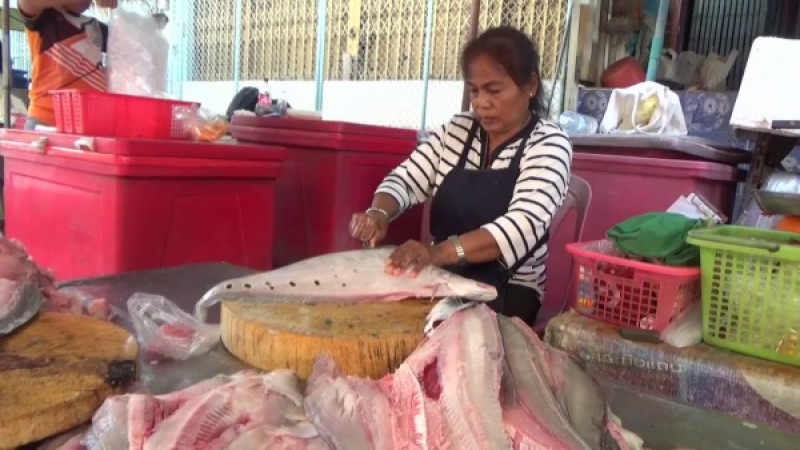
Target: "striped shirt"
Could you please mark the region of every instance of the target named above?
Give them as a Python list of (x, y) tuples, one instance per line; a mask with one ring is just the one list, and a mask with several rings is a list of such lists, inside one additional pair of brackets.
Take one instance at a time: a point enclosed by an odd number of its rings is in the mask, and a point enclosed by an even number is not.
[[(513, 267), (544, 237), (549, 229), (552, 217), (563, 202), (568, 188), (571, 168), (572, 148), (570, 141), (556, 124), (540, 119), (528, 140), (520, 164), (520, 172), (507, 213), (482, 227), (494, 237), (501, 251), (501, 263), (506, 267)], [(411, 155), (383, 180), (376, 192), (390, 195), (399, 203), (401, 212), (414, 205), (420, 204), (433, 197), (447, 174), (456, 166), (465, 147), (468, 134), (475, 120), (471, 113), (462, 113), (453, 117), (450, 122), (436, 129), (413, 151)], [(512, 276), (511, 282), (534, 288), (543, 298), (546, 279), (545, 266), (548, 250), (546, 243), (524, 262)], [(500, 148), (491, 165), (491, 169), (503, 169), (509, 166), (523, 138), (519, 137)], [(470, 170), (480, 169), (482, 136), (483, 130), (479, 130), (469, 150), (465, 169)]]

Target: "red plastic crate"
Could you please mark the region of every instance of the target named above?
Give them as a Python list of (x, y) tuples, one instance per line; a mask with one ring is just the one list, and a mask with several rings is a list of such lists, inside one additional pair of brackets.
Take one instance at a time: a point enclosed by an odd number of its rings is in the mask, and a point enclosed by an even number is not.
[[(206, 154), (215, 149), (226, 158), (196, 158), (171, 156), (171, 141), (142, 141), (149, 147), (157, 146), (168, 157), (137, 156), (80, 152), (68, 147), (48, 146), (43, 154), (34, 152), (23, 132), (4, 132), (0, 152), (5, 158), (6, 235), (24, 243), (36, 261), (51, 269), (59, 279), (94, 276), (195, 263), (223, 261), (262, 270), (272, 268), (272, 259), (275, 180), (282, 172), (285, 149), (276, 147), (203, 144)], [(128, 149), (146, 146), (135, 141), (119, 140), (119, 146)]]
[[(286, 171), (276, 182), (276, 208), (282, 212), (275, 219), (274, 264), (281, 266), (324, 253), (360, 248), (362, 244), (349, 235), (349, 222), (353, 213), (364, 211), (370, 205), (374, 192), (383, 178), (413, 151), (417, 143), (417, 131), (338, 122), (296, 119), (252, 118), (234, 116), (230, 133), (237, 139), (287, 147)], [(410, 239), (420, 240), (422, 228), (422, 208), (418, 207), (408, 211), (390, 225), (385, 244), (400, 244)]]
[(50, 92), (53, 102), (57, 132), (62, 133), (117, 137), (164, 139), (187, 139), (191, 136), (188, 129), (173, 116), (179, 107), (198, 107), (197, 103), (177, 101), (173, 100), (117, 94), (95, 91), (55, 90)]
[(700, 300), (700, 269), (692, 267), (673, 267), (647, 263), (616, 256), (612, 243), (608, 239), (590, 242), (567, 244), (567, 251), (573, 256), (576, 293), (572, 299), (573, 308), (580, 314), (623, 327), (650, 330), (663, 331), (675, 317), (693, 302)]

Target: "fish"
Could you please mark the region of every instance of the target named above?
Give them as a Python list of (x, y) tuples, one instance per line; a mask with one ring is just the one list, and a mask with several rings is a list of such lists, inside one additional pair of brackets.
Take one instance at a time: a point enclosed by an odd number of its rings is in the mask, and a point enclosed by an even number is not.
[(504, 371), (504, 392), (501, 397), (505, 399), (503, 410), (504, 423), (507, 429), (513, 430), (514, 448), (530, 447), (557, 450), (590, 450), (597, 447), (592, 447), (575, 431), (559, 401), (558, 396), (565, 393), (563, 389), (555, 393), (552, 389), (551, 378), (546, 374), (542, 355), (530, 341), (539, 339), (532, 331), (528, 334), (524, 328), (528, 326), (502, 316), (497, 316), (506, 356)]
[(269, 426), (276, 428), (291, 424), (286, 412), (293, 406), (299, 409), (302, 398), (295, 374), (283, 368), (263, 375), (241, 377), (197, 397), (191, 399), (158, 425), (144, 443), (143, 450), (158, 450), (198, 448), (226, 448), (243, 434), (256, 427)]
[(395, 276), (384, 273), (385, 263), (394, 248), (389, 246), (375, 249), (363, 249), (326, 254), (308, 259), (270, 271), (221, 282), (205, 293), (195, 306), (194, 316), (201, 322), (206, 322), (208, 309), (220, 301), (227, 299), (274, 302), (323, 303), (348, 303), (397, 301), (410, 298), (434, 298), (457, 297), (482, 302), (494, 300), (497, 296), (497, 290), (492, 286), (465, 278), (438, 267), (428, 266), (415, 277), (407, 275)]
[(28, 277), (17, 281), (11, 280), (4, 278), (0, 278), (0, 336), (8, 334), (26, 323), (34, 317), (39, 311), (44, 301), (44, 298), (38, 285), (32, 278)]
[[(419, 380), (423, 396), (421, 408), (417, 408), (418, 400), (410, 403), (420, 411), (413, 412), (418, 417), (409, 421), (414, 427), (408, 435), (424, 433), (426, 447), (430, 449), (499, 449), (510, 448), (511, 442), (501, 426), (502, 413), (498, 399), (500, 388), (504, 352), (497, 323), (496, 314), (483, 304), (478, 304), (455, 312), (437, 327), (404, 362), (398, 371), (407, 369)], [(425, 427), (418, 425), (424, 420)]]
[(374, 415), (368, 414), (372, 406), (384, 407), (383, 414), (376, 417), (386, 417), (388, 413), (388, 401), (384, 397), (385, 404), (379, 399), (375, 403), (368, 397), (375, 394), (371, 389), (363, 393), (358, 391), (348, 378), (341, 375), (332, 358), (324, 353), (316, 357), (308, 383), (304, 405), (307, 416), (322, 437), (332, 448), (353, 450), (390, 449), (391, 441), (379, 440), (385, 436)]
[(458, 298), (446, 298), (439, 301), (429, 312), (426, 318), (426, 324), (423, 330), (426, 335), (430, 336), (435, 328), (437, 326), (457, 311), (475, 306), (477, 303), (473, 301), (468, 301)]

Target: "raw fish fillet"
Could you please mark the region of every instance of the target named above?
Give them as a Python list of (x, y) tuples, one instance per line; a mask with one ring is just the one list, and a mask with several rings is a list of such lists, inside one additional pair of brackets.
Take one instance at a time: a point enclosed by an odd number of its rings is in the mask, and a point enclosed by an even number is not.
[(53, 274), (37, 266), (20, 243), (13, 240), (0, 238), (0, 335), (9, 333), (29, 320), (41, 309), (49, 311), (86, 315), (106, 319), (111, 318), (111, 308), (104, 299), (78, 298), (76, 292), (60, 291), (56, 289)]
[[(334, 361), (326, 355), (321, 355), (316, 358), (312, 372), (309, 378), (304, 405), (307, 416), (325, 441), (334, 448), (353, 450), (390, 449), (386, 445), (392, 442), (379, 441), (379, 430), (371, 430), (371, 426), (377, 423), (376, 416), (368, 415), (369, 409), (360, 392), (336, 369)], [(387, 408), (382, 417), (387, 417), (389, 412)]]
[(144, 450), (160, 450), (204, 448), (225, 448), (233, 442), (242, 434), (255, 427), (270, 426), (278, 428), (292, 424), (290, 409), (292, 405), (298, 407), (302, 397), (298, 389), (295, 375), (287, 370), (277, 370), (268, 374), (242, 377), (210, 391), (203, 395), (190, 400), (173, 414), (158, 425), (153, 434), (145, 440)]
[[(318, 356), (309, 384), (305, 405), (308, 418), (333, 448), (350, 450), (395, 448), (406, 449), (504, 449), (510, 447), (510, 441), (502, 426), (502, 413), (498, 400), (503, 352), (495, 315), (486, 305), (479, 305), (453, 315), (436, 329), (396, 372), (380, 380), (377, 394), (371, 381), (341, 376), (330, 357)], [(391, 423), (393, 440), (387, 443), (386, 423)], [(388, 407), (383, 398), (388, 398)]]
[(91, 427), (82, 440), (83, 445), (91, 450), (109, 450), (127, 448), (138, 450), (142, 448), (145, 440), (159, 423), (190, 400), (230, 381), (231, 377), (219, 376), (208, 379), (179, 391), (164, 395), (152, 396), (141, 394), (131, 394), (109, 397), (94, 414)]
[[(591, 447), (575, 432), (550, 385), (536, 360), (542, 359), (529, 339), (530, 337), (515, 322), (498, 315), (499, 326), (506, 354), (503, 389), (503, 417), (506, 428), (513, 431), (514, 448), (536, 447), (557, 450), (590, 449), (598, 447)], [(531, 332), (532, 337), (538, 338)]]
[(496, 299), (497, 293), (494, 287), (459, 276), (437, 267), (428, 267), (413, 278), (406, 275), (395, 277), (384, 272), (385, 262), (394, 248), (385, 247), (377, 249), (366, 249), (327, 254), (302, 261), (271, 271), (219, 283), (205, 294), (195, 307), (195, 317), (204, 322), (208, 308), (225, 299), (253, 299), (257, 301), (318, 303), (323, 302), (357, 303), (367, 301), (395, 301), (410, 298), (458, 297), (484, 302)]

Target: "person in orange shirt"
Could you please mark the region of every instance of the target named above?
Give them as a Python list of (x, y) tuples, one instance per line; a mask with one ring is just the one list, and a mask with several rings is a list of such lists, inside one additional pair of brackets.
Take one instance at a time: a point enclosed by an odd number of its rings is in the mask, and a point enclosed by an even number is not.
[[(92, 5), (92, 0), (18, 0), (17, 7), (25, 19), (26, 33), (32, 57), (32, 73), (29, 94), (30, 103), (25, 128), (34, 129), (36, 125), (55, 126), (53, 102), (49, 94), (51, 90), (70, 89), (106, 91), (106, 73), (102, 56), (105, 51), (108, 33), (108, 27), (96, 19), (82, 14)], [(95, 7), (112, 8), (117, 7), (117, 0), (94, 0)]]

